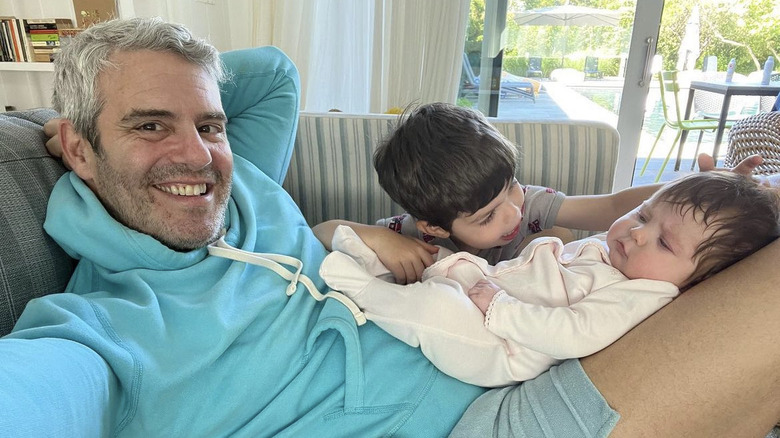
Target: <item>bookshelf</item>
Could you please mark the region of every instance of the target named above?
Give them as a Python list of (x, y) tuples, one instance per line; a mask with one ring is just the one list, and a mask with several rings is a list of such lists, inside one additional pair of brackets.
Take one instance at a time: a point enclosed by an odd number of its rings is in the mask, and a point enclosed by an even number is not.
[(37, 62), (0, 62), (0, 71), (34, 72), (54, 72), (53, 63)]
[[(10, 107), (20, 110), (50, 105), (51, 87), (53, 76), (53, 64), (46, 62), (0, 62), (0, 112)], [(68, 18), (75, 24), (77, 23), (73, 0), (0, 0), (0, 16), (11, 16), (23, 19)], [(117, 0), (116, 4), (120, 16), (134, 16), (133, 0)]]
[[(251, 28), (252, 6), (253, 0), (115, 0), (119, 17), (128, 18), (137, 16), (148, 17), (158, 16), (170, 21), (184, 24), (197, 36), (206, 38), (221, 51), (252, 46)], [(41, 62), (0, 62), (0, 112), (10, 105), (19, 110), (39, 107), (50, 106), (51, 88), (53, 77), (53, 64)], [(77, 24), (74, 3), (85, 4), (93, 0), (0, 0), (0, 16), (12, 16), (23, 19), (60, 18), (69, 18)], [(106, 0), (94, 0), (98, 2)]]

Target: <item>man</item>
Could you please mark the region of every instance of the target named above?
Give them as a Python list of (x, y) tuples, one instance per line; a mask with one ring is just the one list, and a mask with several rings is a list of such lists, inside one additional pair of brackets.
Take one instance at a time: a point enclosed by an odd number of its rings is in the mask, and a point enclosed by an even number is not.
[[(51, 196), (45, 229), (69, 254), (80, 261), (66, 292), (31, 302), (11, 335), (0, 342), (0, 436), (207, 436), (301, 436), (446, 435), (469, 404), (482, 390), (442, 375), (416, 350), (397, 342), (371, 324), (357, 330), (353, 315), (337, 301), (318, 302), (308, 294), (327, 289), (316, 273), (325, 252), (284, 190), (258, 167), (280, 180), (296, 130), (299, 85), (296, 69), (280, 51), (271, 48), (225, 54), (225, 62), (233, 67), (233, 77), (225, 86), (223, 111), (218, 83), (223, 77), (219, 56), (212, 46), (192, 38), (185, 29), (153, 19), (101, 23), (83, 32), (57, 59), (54, 103), (66, 120), (58, 129), (64, 158), (74, 171), (59, 181)], [(289, 259), (265, 254), (258, 265), (228, 260), (239, 254), (232, 246), (246, 251), (291, 256), (303, 263), (300, 276), (290, 280)], [(228, 117), (238, 140), (228, 144)], [(219, 248), (206, 248), (224, 234)]]
[[(61, 54), (55, 67), (55, 105), (67, 120), (59, 129), (63, 155), (74, 171), (62, 177), (52, 193), (45, 228), (79, 263), (65, 294), (50, 295), (30, 303), (12, 333), (0, 341), (0, 436), (341, 436), (437, 437), (446, 435), (481, 389), (463, 384), (436, 371), (418, 351), (390, 338), (370, 323), (357, 327), (348, 307), (335, 300), (317, 301), (325, 287), (316, 273), (325, 252), (280, 185), (296, 126), (299, 82), (294, 66), (274, 48), (224, 54), (234, 76), (219, 94), (220, 65), (215, 50), (176, 26), (144, 19), (98, 24), (82, 33)], [(466, 416), (458, 432), (488, 428), (502, 434), (517, 433), (518, 420), (539, 422), (550, 436), (606, 436), (621, 416), (614, 434), (665, 436), (733, 427), (726, 435), (754, 434), (780, 417), (776, 395), (780, 358), (773, 338), (780, 328), (780, 294), (773, 293), (771, 273), (771, 259), (752, 259), (735, 272), (757, 278), (745, 294), (732, 293), (741, 282), (727, 276), (696, 293), (694, 288), (612, 346), (582, 362), (569, 361), (534, 380), (483, 399)], [(778, 245), (772, 245), (769, 256), (778, 256)]]

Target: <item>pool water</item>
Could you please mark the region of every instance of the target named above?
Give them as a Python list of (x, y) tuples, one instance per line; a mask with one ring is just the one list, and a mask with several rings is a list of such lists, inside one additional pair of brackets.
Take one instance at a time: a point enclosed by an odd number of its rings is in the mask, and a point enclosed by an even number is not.
[[(672, 129), (665, 130), (663, 139), (659, 142), (651, 157), (649, 165), (645, 174), (640, 176), (640, 170), (650, 152), (651, 147), (659, 131), (665, 123), (659, 89), (650, 89), (646, 102), (644, 119), (642, 129), (643, 133), (640, 143), (632, 181), (633, 186), (649, 184), (653, 183), (676, 131)], [(617, 88), (573, 87), (571, 89), (581, 94), (590, 100), (617, 115), (620, 107), (622, 90)], [(684, 156), (679, 169), (683, 172), (689, 171), (694, 161), (693, 155), (696, 145), (689, 145), (684, 150)], [(681, 174), (674, 170), (674, 158), (664, 167), (660, 181), (669, 181), (678, 178)], [(704, 142), (712, 142), (715, 134), (705, 133), (703, 139), (701, 152), (708, 152)], [(698, 135), (690, 135), (689, 141), (696, 143)]]
[[(573, 87), (571, 89), (583, 95), (595, 103), (617, 115), (619, 111), (621, 100), (622, 90), (618, 88)], [(658, 90), (650, 90), (647, 100), (645, 116), (643, 124), (643, 131), (655, 137), (664, 123), (662, 104)]]

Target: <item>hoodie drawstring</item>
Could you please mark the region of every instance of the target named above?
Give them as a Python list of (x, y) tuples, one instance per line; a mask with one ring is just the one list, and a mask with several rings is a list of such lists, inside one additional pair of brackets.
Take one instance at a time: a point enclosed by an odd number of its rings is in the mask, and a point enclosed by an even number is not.
[[(355, 303), (341, 293), (331, 290), (325, 294), (321, 294), (309, 277), (301, 273), (303, 266), (303, 262), (295, 257), (269, 253), (257, 253), (241, 250), (226, 243), (223, 236), (217, 241), (209, 245), (207, 249), (210, 255), (216, 256), (267, 268), (273, 271), (283, 278), (291, 282), (286, 289), (286, 295), (290, 296), (295, 293), (298, 283), (302, 283), (312, 297), (318, 301), (322, 301), (326, 298), (332, 298), (343, 304), (352, 314), (358, 325), (364, 325), (367, 319)], [(287, 265), (294, 269), (293, 273), (281, 265)]]

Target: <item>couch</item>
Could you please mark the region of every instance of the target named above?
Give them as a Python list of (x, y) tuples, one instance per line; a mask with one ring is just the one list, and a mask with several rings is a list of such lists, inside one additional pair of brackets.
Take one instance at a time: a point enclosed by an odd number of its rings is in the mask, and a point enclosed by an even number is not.
[[(393, 130), (398, 116), (385, 114), (357, 115), (334, 112), (322, 113), (301, 112), (299, 120), (298, 132), (289, 169), (283, 186), (297, 203), (308, 222), (312, 226), (325, 220), (340, 218), (367, 224), (399, 213), (403, 210), (385, 194), (379, 185), (372, 163), (372, 153), (377, 144)], [(525, 122), (497, 119), (488, 119), (498, 130), (521, 149), (516, 177), (522, 183), (551, 187), (571, 195), (611, 193), (620, 137), (615, 129), (603, 122), (563, 121)]]
[[(57, 114), (48, 108), (27, 111), (0, 113), (0, 243), (0, 336), (8, 333), (30, 299), (63, 290), (76, 263), (44, 233), (42, 226), (49, 194), (56, 181), (66, 170), (58, 160), (47, 155), (42, 125)], [(382, 191), (377, 182), (371, 163), (371, 151), (392, 129), (398, 117), (391, 115), (352, 115), (336, 113), (301, 113), (293, 155), (283, 186), (297, 203), (310, 225), (334, 218), (342, 218), (366, 223), (402, 211)], [(517, 176), (521, 182), (553, 187), (570, 194), (597, 194), (611, 192), (619, 140), (616, 130), (606, 124), (568, 121), (526, 122), (491, 119), (492, 123), (506, 136), (521, 147)], [(780, 429), (775, 428), (766, 438), (780, 438)]]
[(42, 130), (43, 123), (57, 114), (48, 108), (23, 112), (0, 113), (0, 191), (3, 200), (0, 204), (0, 312), (0, 336), (8, 333), (30, 299), (49, 293), (63, 291), (76, 264), (57, 244), (44, 233), (42, 226), (49, 194), (55, 183), (65, 170), (60, 161), (49, 156), (45, 148), (45, 136)]
[[(65, 170), (60, 161), (47, 155), (42, 124), (56, 114), (52, 109), (37, 109), (21, 112), (0, 113), (0, 189), (3, 199), (0, 209), (0, 234), (2, 241), (0, 252), (0, 336), (8, 333), (30, 299), (63, 290), (75, 264), (42, 230), (48, 196), (55, 182)], [(310, 225), (329, 219), (341, 218), (366, 223), (403, 212), (379, 187), (371, 161), (373, 149), (393, 127), (398, 117), (394, 115), (352, 115), (340, 113), (301, 113), (293, 155), (283, 186), (296, 202)], [(553, 187), (570, 194), (597, 194), (611, 192), (619, 140), (617, 132), (607, 124), (563, 121), (527, 123), (494, 119), (492, 123), (509, 139), (522, 147), (517, 176), (521, 182)]]

